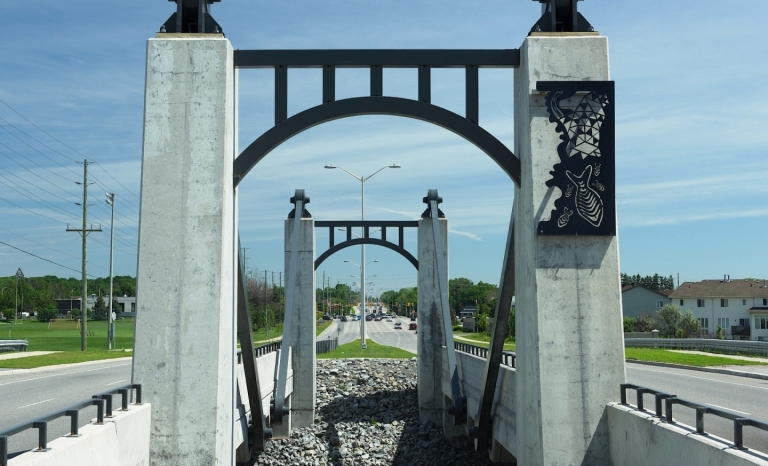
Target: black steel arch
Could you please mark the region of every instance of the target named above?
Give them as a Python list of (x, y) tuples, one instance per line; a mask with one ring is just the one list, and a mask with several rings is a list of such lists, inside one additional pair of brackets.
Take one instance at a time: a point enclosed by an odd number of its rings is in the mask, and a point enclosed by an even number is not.
[(444, 128), (462, 137), (490, 156), (510, 177), (519, 187), (520, 183), (520, 161), (504, 144), (480, 126), (455, 113), (432, 104), (410, 99), (380, 96), (373, 97), (360, 97), (340, 100), (327, 103), (305, 110), (283, 121), (264, 133), (252, 143), (235, 159), (233, 172), (236, 184), (266, 155), (291, 137), (320, 124), (342, 118), (363, 115), (388, 115), (412, 118), (431, 123)]
[(335, 245), (326, 251), (315, 260), (314, 266), (315, 270), (328, 258), (335, 253), (348, 247), (365, 244), (368, 245), (374, 245), (386, 247), (400, 254), (406, 259), (418, 270), (418, 260), (409, 252), (405, 249), (388, 241), (376, 238), (357, 238), (348, 240)]

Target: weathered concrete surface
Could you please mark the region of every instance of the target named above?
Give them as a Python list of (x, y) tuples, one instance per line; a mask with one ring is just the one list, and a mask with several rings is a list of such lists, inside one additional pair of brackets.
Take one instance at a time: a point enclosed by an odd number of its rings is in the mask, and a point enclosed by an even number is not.
[(8, 466), (132, 466), (149, 464), (149, 436), (152, 407), (148, 404), (142, 405), (129, 405), (129, 411), (114, 410), (114, 418), (104, 420), (103, 425), (90, 424), (79, 428), (80, 437), (62, 437), (48, 442), (49, 452), (28, 452), (9, 460)]
[(767, 455), (735, 449), (731, 441), (711, 435), (698, 435), (692, 427), (666, 423), (648, 413), (639, 412), (633, 408), (614, 403), (610, 403), (607, 409), (610, 434), (610, 449), (614, 466), (729, 466), (768, 465)]
[[(299, 252), (297, 269), (296, 286), (293, 299), (293, 309), (286, 309), (286, 312), (292, 312), (290, 345), (292, 352), (291, 362), (295, 379), (294, 390), (291, 400), (291, 427), (298, 428), (310, 426), (314, 423), (314, 411), (316, 396), (316, 321), (315, 317), (316, 303), (315, 276), (314, 266), (315, 252), (314, 219), (301, 219), (299, 238)], [(294, 226), (294, 219), (285, 219), (285, 276), (290, 277), (291, 238)]]
[(233, 465), (234, 354), (235, 346), (233, 303), (233, 191), (232, 162), (234, 150), (233, 137), (233, 64), (231, 43), (223, 38), (165, 37), (148, 41), (138, 264), (137, 302), (138, 310), (134, 351), (134, 381), (143, 384), (145, 401), (152, 403), (151, 464), (195, 466)]
[(610, 466), (606, 405), (615, 399), (619, 384), (625, 381), (618, 249), (618, 238), (589, 236), (572, 237), (536, 236), (536, 226), (539, 221), (548, 219), (555, 200), (562, 193), (545, 185), (558, 158), (559, 135), (548, 120), (544, 95), (536, 92), (536, 81), (609, 80), (608, 38), (597, 36), (569, 36), (565, 34), (530, 35), (521, 46), (521, 67), (515, 71), (515, 153), (521, 158), (522, 186), (516, 189), (515, 258), (516, 262), (517, 400), (517, 461), (528, 466), (582, 464)]
[[(418, 224), (418, 243), (417, 247), (419, 264), (417, 284), (417, 300), (418, 304), (417, 323), (418, 332), (417, 345), (417, 388), (420, 424), (432, 423), (438, 426), (443, 425), (443, 414), (445, 403), (442, 392), (443, 366), (445, 339), (441, 314), (441, 298), (433, 229), (431, 218), (421, 218)], [(447, 270), (448, 264), (448, 227), (446, 219), (439, 219), (441, 240), (445, 243), (444, 263)], [(446, 269), (444, 277), (449, 276)], [(447, 287), (447, 282), (442, 285)]]
[[(516, 378), (516, 369), (501, 364), (498, 376), (492, 411), (493, 419), (492, 431), (493, 435), (492, 447), (489, 453), (492, 460), (499, 462), (513, 462), (517, 451), (517, 429), (515, 409), (516, 392), (515, 388)], [(480, 357), (465, 353), (457, 352), (457, 364), (462, 382), (463, 394), (467, 399), (467, 416), (466, 433), (468, 428), (477, 425), (477, 417), (479, 413), (479, 402), (482, 391), (486, 364), (486, 360)], [(450, 376), (446, 359), (443, 359), (442, 393), (447, 397), (451, 396)]]

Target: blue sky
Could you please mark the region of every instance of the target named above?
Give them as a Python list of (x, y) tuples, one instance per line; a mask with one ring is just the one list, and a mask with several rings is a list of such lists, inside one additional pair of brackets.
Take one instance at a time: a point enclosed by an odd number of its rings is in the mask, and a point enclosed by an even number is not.
[[(683, 282), (723, 276), (763, 278), (768, 275), (764, 235), (768, 224), (768, 109), (768, 43), (762, 31), (768, 19), (764, 1), (626, 1), (586, 0), (579, 9), (610, 42), (612, 78), (617, 82), (617, 185), (621, 270), (628, 273), (675, 275)], [(109, 208), (104, 202), (105, 190), (117, 192), (115, 274), (135, 275), (146, 42), (173, 11), (174, 4), (161, 0), (149, 2), (57, 1), (2, 2), (3, 27), (0, 31), (0, 100), (0, 143), (0, 241), (70, 268), (64, 268), (0, 244), (0, 276), (12, 276), (20, 266), (26, 275), (80, 276), (80, 238), (65, 228), (80, 225), (81, 167), (74, 162), (86, 158), (99, 162), (91, 167), (91, 222), (104, 228), (89, 241), (89, 274), (108, 276)], [(402, 169), (381, 171), (365, 185), (367, 219), (415, 220), (424, 209), (421, 199), (429, 188), (438, 188), (450, 226), (450, 276), (498, 282), (514, 185), (490, 159), (461, 138), (426, 123), (384, 116), (346, 119), (314, 128), (280, 146), (243, 180), (240, 193), (241, 237), (248, 250), (249, 266), (259, 273), (283, 270), (282, 229), (294, 188), (305, 188), (313, 201), (308, 207), (317, 220), (359, 219), (361, 184), (342, 172), (322, 169), (329, 162), (365, 176), (390, 163), (401, 163)], [(539, 4), (529, 1), (280, 1), (222, 0), (212, 11), (235, 48), (517, 48), (539, 15)], [(513, 147), (512, 70), (481, 70), (480, 124), (507, 145)], [(244, 69), (240, 76), (240, 147), (244, 148), (270, 126), (273, 116), (270, 72)], [(368, 275), (378, 291), (415, 285), (415, 271), (406, 260), (384, 248), (368, 247)], [(320, 103), (320, 70), (292, 70), (289, 75), (289, 115)], [(460, 70), (434, 70), (433, 103), (461, 113), (464, 101)], [(324, 271), (335, 282), (352, 283), (359, 271), (343, 260), (360, 261), (359, 247), (334, 254), (318, 271), (318, 286)], [(416, 97), (416, 70), (385, 70), (385, 95)], [(364, 70), (341, 70), (337, 76), (337, 98), (365, 95), (368, 84)], [(317, 233), (318, 255), (326, 248), (327, 236)], [(408, 243), (413, 252), (415, 236)]]

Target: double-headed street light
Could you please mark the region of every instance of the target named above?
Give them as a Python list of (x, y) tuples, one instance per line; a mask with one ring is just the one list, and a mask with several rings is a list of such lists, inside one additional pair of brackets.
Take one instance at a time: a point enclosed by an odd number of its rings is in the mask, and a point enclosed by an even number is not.
[[(364, 220), (364, 192), (365, 181), (366, 181), (381, 171), (388, 168), (401, 168), (400, 164), (393, 164), (383, 167), (366, 177), (359, 176), (340, 166), (330, 164), (325, 166), (326, 169), (335, 169), (337, 168), (342, 170), (361, 182), (361, 220)], [(367, 348), (365, 336), (365, 307), (363, 307), (361, 313), (361, 348), (366, 349)], [(365, 244), (361, 244), (361, 282), (365, 284)], [(361, 286), (361, 302), (365, 304), (365, 286)]]

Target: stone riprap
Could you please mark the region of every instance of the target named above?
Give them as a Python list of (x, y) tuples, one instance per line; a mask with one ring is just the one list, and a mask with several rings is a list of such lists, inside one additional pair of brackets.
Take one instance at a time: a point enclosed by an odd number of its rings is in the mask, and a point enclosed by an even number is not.
[(465, 466), (494, 464), (489, 460), (487, 452), (475, 452), (469, 439), (447, 441), (438, 427), (433, 425), (420, 427), (416, 391), (416, 358), (410, 360), (388, 359), (337, 359), (317, 361), (317, 405), (314, 426), (294, 430), (289, 439), (268, 442), (266, 450), (249, 464), (264, 465), (416, 465)]

